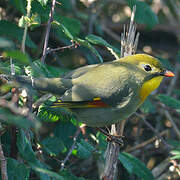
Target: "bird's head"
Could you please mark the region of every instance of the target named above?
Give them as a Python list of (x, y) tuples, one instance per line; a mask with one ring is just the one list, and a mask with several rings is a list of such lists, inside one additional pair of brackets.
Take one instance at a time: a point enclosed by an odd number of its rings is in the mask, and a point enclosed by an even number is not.
[(142, 85), (140, 92), (140, 96), (143, 102), (149, 94), (157, 88), (158, 88), (164, 76), (165, 77), (174, 77), (175, 75), (170, 71), (165, 69), (159, 60), (149, 55), (143, 54), (136, 54), (135, 56), (134, 54), (132, 59), (131, 56), (128, 56), (126, 60), (134, 66), (135, 66), (140, 73), (138, 74), (142, 75), (143, 82)]

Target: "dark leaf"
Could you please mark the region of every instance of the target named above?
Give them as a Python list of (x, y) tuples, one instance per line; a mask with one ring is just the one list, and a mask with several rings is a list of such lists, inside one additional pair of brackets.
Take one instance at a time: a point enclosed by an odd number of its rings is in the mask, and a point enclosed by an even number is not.
[(14, 50), (12, 51), (7, 51), (3, 52), (3, 56), (6, 57), (7, 57), (17, 60), (20, 64), (29, 65), (30, 64), (30, 60), (28, 56), (28, 55), (25, 54), (18, 50)]
[(103, 60), (101, 56), (98, 52), (88, 41), (78, 38), (74, 39), (81, 45), (86, 47), (91, 50), (91, 52), (95, 54), (101, 63), (103, 62)]
[(157, 99), (161, 101), (161, 102), (167, 106), (168, 106), (175, 109), (180, 109), (180, 101), (176, 99), (165, 94), (161, 94), (157, 96)]
[(36, 0), (44, 7), (47, 5), (48, 1), (49, 0)]
[[(36, 171), (38, 176), (39, 176), (41, 180), (50, 180), (50, 179), (47, 173), (42, 172), (37, 170), (39, 168), (44, 170), (45, 172), (46, 170), (46, 168), (45, 165), (40, 162), (36, 157), (36, 155), (32, 148), (30, 141), (27, 138), (25, 133), (22, 129), (20, 130), (19, 131), (19, 132), (17, 136), (17, 144), (18, 150), (22, 158), (26, 161), (27, 161), (28, 164)], [(45, 169), (43, 169), (44, 167)]]
[(81, 177), (77, 177), (72, 174), (66, 170), (62, 170), (64, 171), (60, 172), (60, 175), (66, 180), (85, 180), (85, 179)]
[(149, 5), (145, 2), (136, 0), (126, 0), (131, 9), (134, 7), (132, 6), (136, 6), (135, 21), (141, 24), (146, 24), (148, 28), (152, 28), (154, 26), (158, 23), (158, 18), (156, 14), (151, 10)]
[[(19, 43), (21, 43), (23, 35), (23, 29), (19, 27), (15, 24), (9, 21), (1, 20), (0, 23), (0, 34), (9, 38), (15, 39), (19, 41)], [(28, 47), (32, 48), (36, 48), (36, 46), (32, 40), (30, 39), (29, 35), (27, 35), (26, 44)]]
[(147, 113), (152, 113), (156, 112), (156, 110), (153, 104), (150, 99), (151, 98), (147, 98), (141, 106), (140, 108), (142, 112), (146, 114)]
[(11, 180), (28, 180), (29, 178), (30, 172), (30, 168), (28, 168), (25, 164), (21, 163), (20, 164), (17, 160), (10, 158), (7, 159), (7, 163), (8, 179)]
[(63, 143), (60, 138), (56, 137), (48, 137), (44, 139), (43, 138), (42, 145), (43, 147), (48, 154), (50, 154), (50, 156), (56, 156), (61, 152), (66, 151), (65, 147)]
[(147, 180), (154, 180), (154, 178), (150, 170), (139, 160), (130, 154), (124, 152), (119, 154), (119, 158), (118, 158), (129, 173), (132, 174), (132, 173), (137, 175), (140, 179)]
[(91, 35), (87, 35), (85, 38), (87, 41), (93, 44), (102, 45), (108, 48), (108, 49), (112, 54), (113, 55), (114, 55), (116, 59), (119, 59), (121, 57), (121, 53), (120, 50), (114, 47), (107, 42), (102, 38), (99, 36), (95, 36), (97, 35), (89, 34)]
[(90, 157), (92, 153), (95, 149), (92, 145), (82, 139), (81, 138), (81, 142), (79, 143), (77, 143), (77, 156), (82, 159), (86, 159)]

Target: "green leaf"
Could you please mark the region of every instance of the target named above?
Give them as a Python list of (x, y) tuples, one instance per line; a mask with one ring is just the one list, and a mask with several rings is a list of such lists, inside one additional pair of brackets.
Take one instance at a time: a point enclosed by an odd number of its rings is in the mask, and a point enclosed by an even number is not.
[(156, 111), (156, 110), (150, 99), (151, 98), (147, 98), (141, 106), (140, 108), (142, 112), (146, 114), (149, 113), (155, 113)]
[(70, 122), (69, 121), (67, 122), (61, 122), (60, 120), (60, 122), (56, 124), (56, 126), (54, 130), (54, 135), (62, 140), (67, 149), (69, 149), (72, 145), (73, 141), (73, 137), (75, 133), (77, 128)]
[(0, 114), (2, 115), (1, 120), (2, 121), (3, 119), (6, 123), (14, 125), (20, 128), (29, 128), (34, 125), (33, 124), (33, 123), (26, 118), (21, 116), (17, 115), (16, 116), (7, 109), (1, 108), (0, 109)]
[(82, 24), (81, 25), (81, 21), (78, 20), (78, 19), (66, 17), (60, 16), (59, 16), (56, 18), (60, 20), (58, 21), (62, 24), (64, 24), (62, 25), (68, 29), (68, 30), (72, 35), (74, 37), (78, 36), (80, 32)]
[(14, 43), (11, 41), (7, 39), (0, 37), (0, 48), (10, 48), (14, 47)]
[(103, 46), (107, 47), (107, 48), (112, 54), (113, 55), (114, 55), (116, 59), (119, 59), (121, 57), (121, 53), (120, 50), (114, 47), (107, 42), (102, 38), (98, 36), (91, 34), (89, 36), (88, 34), (85, 38), (87, 41), (93, 44), (99, 45), (103, 45)]
[(180, 95), (180, 89), (173, 89), (173, 93), (177, 95)]
[(82, 139), (81, 138), (81, 142), (79, 143), (77, 143), (77, 156), (82, 159), (86, 159), (90, 157), (92, 153), (95, 149), (92, 145)]
[(7, 57), (17, 60), (19, 63), (27, 65), (30, 64), (30, 60), (27, 54), (25, 54), (18, 50), (13, 50), (11, 51), (6, 51), (2, 53), (3, 57), (6, 57), (7, 59)]
[(25, 68), (26, 72), (26, 73), (30, 73), (27, 75), (30, 75), (34, 77), (51, 77), (51, 75), (47, 68), (47, 65), (43, 64), (39, 59), (34, 61), (33, 62), (31, 65), (32, 66), (28, 66)]
[(103, 60), (101, 56), (98, 52), (88, 41), (78, 38), (76, 38), (75, 41), (79, 43), (79, 44), (84, 46), (91, 50), (91, 52), (95, 54), (101, 63), (103, 62)]
[[(23, 29), (19, 27), (15, 24), (9, 21), (1, 20), (0, 23), (0, 34), (9, 38), (15, 39), (19, 41), (21, 43), (23, 35)], [(36, 46), (32, 40), (30, 38), (28, 34), (26, 40), (26, 45), (31, 48), (36, 48)]]
[(127, 170), (130, 174), (134, 173), (135, 174), (141, 179), (146, 180), (154, 180), (154, 178), (150, 170), (139, 160), (130, 154), (123, 152), (124, 153), (120, 153), (118, 158), (121, 162), (122, 164)]
[(98, 131), (96, 135), (96, 137), (98, 141), (98, 148), (101, 150), (105, 151), (107, 147), (107, 139), (106, 141), (107, 137), (106, 136)]
[(176, 99), (165, 94), (161, 94), (156, 97), (156, 98), (161, 101), (161, 102), (165, 104), (165, 105), (178, 110), (179, 108), (180, 110), (180, 101)]
[(173, 159), (180, 159), (180, 149), (175, 149), (176, 150), (172, 150), (170, 153), (174, 156), (170, 158)]
[(120, 153), (118, 158), (126, 170), (127, 170), (129, 174), (132, 174), (133, 172), (133, 166), (132, 162), (121, 153)]
[(56, 25), (61, 29), (59, 30), (63, 30), (62, 31), (66, 36), (67, 37), (72, 40), (75, 38), (73, 36), (68, 29), (62, 24), (56, 21), (53, 21), (52, 25)]
[(72, 174), (66, 170), (64, 170), (60, 172), (60, 175), (63, 176), (64, 179), (67, 180), (85, 180), (85, 179), (81, 177), (77, 177)]
[(158, 18), (156, 14), (152, 11), (147, 3), (142, 1), (134, 0), (126, 0), (131, 9), (134, 7), (132, 6), (136, 6), (135, 21), (141, 24), (146, 24), (148, 28), (152, 28), (154, 26), (158, 23)]
[[(36, 155), (32, 148), (30, 141), (27, 138), (25, 132), (21, 129), (20, 129), (18, 134), (17, 137), (17, 144), (18, 150), (21, 156), (32, 168), (37, 167), (42, 168), (46, 167), (36, 158)], [(47, 173), (42, 173), (37, 170), (37, 174), (40, 178), (42, 180), (50, 180), (49, 175), (48, 177)]]
[(65, 147), (61, 139), (57, 137), (48, 137), (44, 139), (43, 138), (42, 145), (43, 147), (48, 154), (50, 154), (50, 156), (55, 156), (59, 154), (61, 152), (66, 151)]
[(26, 12), (25, 5), (25, 1), (23, 0), (9, 0), (10, 4), (14, 7), (20, 12), (22, 13), (20, 14), (25, 14)]
[(7, 163), (8, 179), (11, 180), (28, 180), (29, 178), (30, 173), (30, 169), (24, 164), (23, 163), (19, 163), (17, 160), (10, 158), (7, 159)]
[[(71, 12), (72, 8), (72, 2), (71, 4), (70, 0), (60, 0), (61, 4), (62, 4), (61, 7), (63, 10), (67, 11), (67, 13)], [(77, 13), (79, 13), (78, 11)]]
[(44, 7), (47, 5), (48, 1), (49, 0), (36, 0)]
[(45, 102), (45, 103), (40, 105), (38, 111), (38, 118), (44, 122), (55, 122), (59, 120), (62, 122), (63, 120), (63, 122), (70, 121), (72, 117), (72, 113), (70, 113), (67, 109), (63, 108), (57, 108), (51, 107), (52, 103), (56, 101), (58, 99), (54, 96), (52, 97)]
[[(54, 172), (47, 169), (36, 166), (33, 164), (31, 164), (32, 169), (35, 170), (35, 171), (40, 173), (41, 174), (47, 175), (48, 177), (55, 178), (55, 180), (67, 180), (65, 179), (57, 173)], [(41, 178), (43, 179), (41, 180), (46, 180), (47, 178), (46, 179)], [(48, 178), (48, 179), (50, 180), (50, 178)]]

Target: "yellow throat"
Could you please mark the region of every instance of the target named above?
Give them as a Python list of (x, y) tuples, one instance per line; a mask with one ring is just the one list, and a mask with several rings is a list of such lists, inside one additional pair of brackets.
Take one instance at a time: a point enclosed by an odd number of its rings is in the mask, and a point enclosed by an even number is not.
[(157, 88), (158, 88), (160, 84), (163, 79), (163, 76), (158, 76), (156, 77), (155, 77), (147, 81), (143, 84), (141, 89), (140, 92), (140, 97), (142, 101), (142, 103), (143, 103), (147, 96), (153, 91)]

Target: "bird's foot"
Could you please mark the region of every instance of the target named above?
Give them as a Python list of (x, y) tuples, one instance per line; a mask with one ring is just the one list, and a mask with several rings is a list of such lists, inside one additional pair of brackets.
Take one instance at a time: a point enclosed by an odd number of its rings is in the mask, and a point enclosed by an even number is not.
[(124, 141), (123, 140), (124, 136), (118, 135), (112, 135), (110, 133), (108, 137), (107, 135), (107, 141), (113, 142), (117, 143), (120, 147), (124, 146)]
[(124, 136), (118, 135), (113, 135), (107, 132), (103, 129), (98, 127), (97, 129), (107, 137), (107, 141), (111, 142), (115, 142), (116, 143), (120, 146), (122, 147), (124, 144), (123, 140)]

